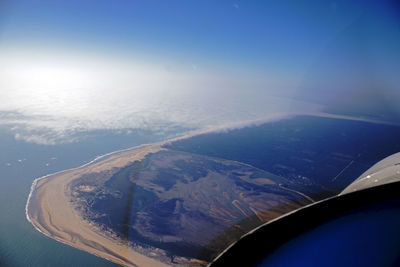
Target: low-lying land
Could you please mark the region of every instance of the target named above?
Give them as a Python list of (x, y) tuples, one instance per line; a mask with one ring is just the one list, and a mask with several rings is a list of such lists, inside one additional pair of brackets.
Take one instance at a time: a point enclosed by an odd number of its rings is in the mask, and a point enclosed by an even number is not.
[(56, 173), (35, 181), (27, 205), (27, 217), (38, 230), (54, 239), (122, 265), (135, 266), (192, 265), (203, 266), (214, 259), (218, 254), (249, 231), (275, 218), (313, 202), (339, 193), (374, 163), (400, 150), (398, 139), (400, 127), (338, 118), (299, 116), (229, 131), (205, 132), (115, 153), (78, 168)]
[(90, 165), (48, 176), (37, 181), (29, 200), (27, 210), (27, 215), (33, 225), (41, 232), (50, 237), (67, 244), (96, 255), (107, 259), (119, 264), (131, 266), (164, 266), (161, 262), (146, 256), (129, 247), (126, 243), (122, 242), (108, 233), (103, 232), (89, 221), (83, 219), (82, 215), (77, 211), (71, 202), (71, 198), (70, 183), (88, 173), (99, 173), (105, 171), (113, 172), (113, 169), (121, 167), (143, 158), (146, 154), (160, 150), (158, 145), (151, 145), (116, 154), (105, 160)]
[(159, 144), (153, 144), (119, 153), (108, 158), (86, 166), (52, 175), (37, 181), (30, 198), (27, 210), (30, 221), (41, 232), (57, 240), (120, 264), (130, 266), (161, 266), (165, 264), (180, 265), (204, 265), (214, 257), (224, 248), (257, 225), (312, 202), (310, 198), (300, 193), (284, 187), (285, 179), (240, 162), (225, 160), (165, 149)]

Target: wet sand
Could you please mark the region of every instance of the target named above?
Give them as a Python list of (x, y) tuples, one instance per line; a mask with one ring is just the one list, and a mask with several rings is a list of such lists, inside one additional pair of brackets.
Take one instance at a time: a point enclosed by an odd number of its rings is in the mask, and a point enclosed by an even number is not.
[(27, 217), (37, 230), (48, 236), (61, 242), (125, 266), (166, 266), (166, 264), (141, 254), (108, 233), (102, 232), (83, 218), (71, 203), (69, 185), (73, 180), (78, 179), (84, 174), (105, 171), (117, 167), (123, 167), (137, 160), (143, 159), (146, 154), (156, 152), (161, 150), (161, 144), (154, 144), (152, 145), (146, 145), (130, 150), (118, 153), (98, 162), (95, 162), (75, 169), (69, 170), (51, 175), (38, 180), (33, 186), (27, 205)]

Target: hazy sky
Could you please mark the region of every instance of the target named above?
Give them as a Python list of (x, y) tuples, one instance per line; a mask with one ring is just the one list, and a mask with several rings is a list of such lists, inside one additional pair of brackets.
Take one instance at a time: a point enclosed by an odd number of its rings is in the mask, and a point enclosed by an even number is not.
[[(0, 123), (11, 125), (17, 136), (23, 139), (63, 141), (69, 133), (95, 129), (111, 129), (138, 128), (157, 129), (174, 125), (192, 128), (200, 128), (262, 117), (274, 112), (318, 109), (318, 105), (304, 105), (304, 101), (326, 106), (331, 111), (373, 116), (383, 119), (398, 120), (400, 112), (398, 105), (400, 86), (400, 5), (393, 1), (189, 1), (158, 1), (60, 0), (44, 1), (0, 0)], [(51, 134), (40, 137), (42, 129)]]

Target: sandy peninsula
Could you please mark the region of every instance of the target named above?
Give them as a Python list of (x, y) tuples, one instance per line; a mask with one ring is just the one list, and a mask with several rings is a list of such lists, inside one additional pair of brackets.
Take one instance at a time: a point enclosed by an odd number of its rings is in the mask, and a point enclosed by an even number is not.
[[(36, 229), (49, 237), (61, 242), (124, 266), (168, 266), (168, 261), (165, 252), (159, 249), (148, 250), (130, 246), (127, 242), (120, 239), (112, 233), (101, 230), (95, 224), (85, 220), (71, 199), (71, 183), (87, 174), (100, 174), (122, 168), (145, 158), (147, 154), (167, 150), (162, 146), (170, 144), (176, 141), (192, 137), (196, 135), (244, 127), (242, 125), (255, 125), (288, 117), (292, 114), (281, 114), (272, 117), (268, 117), (258, 121), (251, 121), (218, 129), (210, 129), (188, 133), (184, 136), (174, 138), (158, 143), (144, 145), (134, 148), (115, 152), (106, 155), (80, 167), (52, 174), (35, 180), (28, 198), (26, 209), (26, 216)], [(174, 265), (195, 265), (204, 266), (204, 262), (182, 257), (174, 260)], [(315, 201), (301, 193), (279, 185), (279, 190), (289, 191), (304, 198), (304, 205)], [(255, 210), (248, 211), (236, 200), (231, 203), (245, 215), (258, 214)], [(289, 210), (283, 209), (281, 213), (273, 214), (276, 218)], [(288, 205), (289, 209), (299, 208)], [(261, 217), (261, 221), (271, 218)], [(261, 181), (253, 180), (253, 182), (263, 183)]]
[(58, 241), (125, 266), (165, 266), (167, 265), (155, 259), (142, 254), (115, 238), (106, 233), (102, 232), (83, 218), (70, 202), (70, 197), (69, 185), (73, 180), (78, 179), (83, 175), (87, 173), (94, 173), (125, 166), (135, 161), (143, 159), (146, 154), (156, 152), (161, 150), (161, 144), (153, 144), (143, 146), (126, 151), (116, 153), (103, 160), (82, 166), (82, 167), (61, 172), (39, 179), (33, 184), (31, 193), (27, 203), (26, 211), (28, 220), (33, 224), (35, 228), (44, 234)]

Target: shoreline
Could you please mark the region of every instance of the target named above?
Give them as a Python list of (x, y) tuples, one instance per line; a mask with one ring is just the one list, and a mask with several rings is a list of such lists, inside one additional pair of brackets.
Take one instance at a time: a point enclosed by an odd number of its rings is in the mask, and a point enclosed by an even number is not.
[[(142, 155), (142, 158), (154, 149), (162, 150), (164, 145), (180, 140), (190, 138), (197, 135), (216, 133), (255, 126), (274, 121), (301, 116), (309, 116), (349, 120), (361, 121), (373, 123), (381, 123), (385, 124), (384, 122), (374, 121), (354, 117), (337, 115), (327, 113), (319, 112), (317, 113), (285, 113), (273, 114), (260, 119), (226, 125), (207, 129), (192, 131), (180, 136), (150, 144), (144, 144), (128, 148), (110, 152), (96, 157), (92, 160), (80, 166), (52, 173), (35, 179), (32, 183), (25, 207), (25, 212), (26, 218), (33, 226), (36, 230), (48, 237), (68, 245), (102, 258), (106, 259), (115, 263), (130, 266), (138, 266), (134, 263), (129, 261), (125, 263), (124, 255), (119, 257), (106, 252), (94, 249), (87, 245), (77, 245), (71, 241), (67, 241), (61, 238), (57, 238), (57, 236), (47, 229), (32, 217), (30, 206), (39, 188), (47, 183), (54, 183), (56, 178), (61, 179), (59, 186), (65, 186), (75, 179), (79, 179), (79, 175), (74, 178), (63, 177), (97, 164), (103, 164), (108, 161), (117, 159), (127, 155), (131, 155), (135, 158), (131, 162), (142, 159), (134, 157), (144, 150), (149, 150)], [(157, 265), (164, 266), (162, 262), (146, 256), (131, 249), (129, 257), (134, 255), (140, 258), (144, 258), (156, 261)], [(79, 223), (85, 224), (86, 230), (95, 232), (94, 226), (89, 227), (81, 216)], [(110, 246), (122, 246), (117, 241), (109, 238), (108, 241), (114, 244)], [(48, 220), (51, 221), (51, 213), (47, 209), (48, 216)], [(148, 266), (155, 266), (155, 262), (151, 262)], [(126, 245), (122, 249), (130, 249)], [(100, 243), (102, 248), (105, 243)], [(146, 263), (139, 264), (146, 266)], [(47, 181), (44, 179), (50, 179)], [(103, 241), (107, 243), (107, 240)]]
[(229, 125), (225, 125), (220, 127), (215, 127), (208, 129), (190, 131), (186, 133), (181, 136), (171, 138), (163, 141), (152, 143), (147, 143), (136, 146), (109, 152), (105, 154), (97, 156), (92, 160), (82, 165), (64, 170), (59, 171), (42, 176), (34, 179), (32, 183), (25, 207), (25, 214), (28, 221), (31, 222), (28, 213), (28, 207), (31, 196), (35, 186), (36, 186), (37, 182), (43, 179), (66, 172), (76, 170), (85, 167), (89, 166), (97, 161), (116, 154), (133, 150), (138, 149), (145, 146), (155, 145), (159, 144), (161, 146), (180, 140), (189, 138), (193, 137), (197, 135), (206, 134), (227, 130), (227, 131), (237, 129), (243, 127), (250, 127), (256, 123), (261, 124), (281, 119), (289, 118), (293, 116), (306, 115), (315, 116), (319, 115), (314, 115), (302, 113), (280, 113), (277, 117), (275, 113), (272, 118), (272, 116), (267, 116), (263, 118), (255, 120), (246, 121), (241, 123), (234, 123)]
[[(161, 149), (161, 143), (157, 143), (152, 145), (143, 145), (123, 151), (108, 153), (93, 160), (79, 167), (44, 176), (34, 180), (31, 187), (31, 191), (26, 206), (26, 216), (28, 220), (34, 227), (38, 231), (50, 238), (94, 255), (125, 266), (168, 266), (168, 265), (154, 258), (150, 257), (138, 252), (128, 245), (115, 238), (110, 234), (101, 232), (96, 226), (83, 219), (78, 211), (76, 211), (69, 201), (68, 186), (73, 180), (78, 179), (87, 172), (108, 170), (114, 164), (122, 166), (141, 159), (149, 153), (153, 153)], [(98, 163), (97, 159), (104, 159)], [(113, 155), (105, 159), (103, 158)]]
[(152, 144), (142, 144), (137, 146), (119, 150), (114, 151), (101, 155), (97, 156), (92, 160), (80, 166), (71, 168), (69, 169), (59, 171), (42, 176), (38, 178), (35, 178), (32, 183), (30, 189), (25, 207), (25, 215), (27, 220), (33, 225), (35, 229), (43, 234), (45, 234), (33, 224), (30, 217), (29, 218), (28, 208), (34, 190), (37, 184), (40, 180), (48, 178), (52, 176), (64, 173), (70, 171), (78, 170), (78, 169), (86, 167), (92, 164), (101, 159), (123, 152), (140, 148)]

